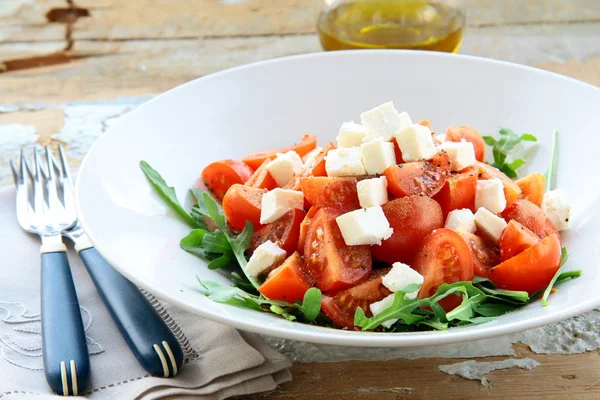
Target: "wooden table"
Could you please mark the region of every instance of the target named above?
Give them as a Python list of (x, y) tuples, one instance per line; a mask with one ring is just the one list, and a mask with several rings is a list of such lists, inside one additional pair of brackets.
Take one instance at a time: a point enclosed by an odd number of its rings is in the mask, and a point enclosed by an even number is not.
[[(81, 0), (74, 4), (72, 0), (1, 0), (0, 5), (0, 186), (10, 184), (8, 161), (21, 144), (65, 142), (73, 162), (80, 161), (92, 142), (107, 129), (114, 120), (150, 96), (202, 75), (240, 64), (276, 57), (320, 50), (314, 27), (316, 1), (310, 0), (144, 0), (127, 2), (115, 0)], [(538, 355), (527, 346), (514, 344), (515, 357), (531, 357), (541, 364), (529, 371), (514, 369), (492, 372), (487, 375), (488, 385), (439, 372), (438, 366), (466, 360), (437, 357), (383, 361), (354, 361), (319, 363), (296, 363), (293, 368), (294, 380), (275, 391), (255, 398), (332, 399), (532, 399), (600, 399), (600, 356), (595, 345), (582, 354)], [(600, 85), (600, 0), (468, 0), (468, 28), (461, 52), (518, 62), (558, 72)], [(586, 334), (597, 335), (598, 320), (590, 317)], [(479, 361), (500, 361), (508, 357), (475, 358)], [(565, 331), (568, 340), (577, 341), (577, 333)]]

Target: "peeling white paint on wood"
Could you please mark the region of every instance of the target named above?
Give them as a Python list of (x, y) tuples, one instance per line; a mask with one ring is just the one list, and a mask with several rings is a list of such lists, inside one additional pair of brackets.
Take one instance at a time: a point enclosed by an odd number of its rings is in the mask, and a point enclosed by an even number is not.
[(491, 372), (497, 370), (503, 370), (513, 368), (517, 368), (526, 370), (530, 370), (540, 365), (540, 363), (533, 359), (529, 358), (518, 359), (510, 358), (502, 361), (484, 362), (477, 362), (473, 360), (463, 362), (455, 364), (445, 365), (441, 365), (437, 368), (442, 372), (452, 375), (456, 375), (471, 380), (479, 380), (483, 385), (487, 385), (488, 382), (485, 376)]

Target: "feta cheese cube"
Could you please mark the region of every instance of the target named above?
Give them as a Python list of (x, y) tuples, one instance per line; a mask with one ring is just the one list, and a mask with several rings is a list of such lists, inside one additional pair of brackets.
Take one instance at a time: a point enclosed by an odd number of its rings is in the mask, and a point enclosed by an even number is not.
[(347, 245), (368, 245), (381, 244), (382, 240), (388, 239), (392, 235), (393, 231), (380, 206), (351, 211), (336, 218), (337, 224)]
[[(381, 279), (384, 286), (393, 292), (402, 291), (410, 285), (415, 284), (422, 285), (424, 281), (424, 277), (405, 263), (397, 262), (392, 265), (392, 269)], [(404, 294), (406, 299), (412, 299), (416, 298), (418, 294), (418, 290)]]
[(351, 147), (360, 146), (363, 140), (369, 133), (368, 129), (364, 126), (353, 122), (344, 122), (340, 128), (338, 136), (336, 138), (339, 148), (347, 147)]
[(413, 124), (409, 116), (405, 111), (400, 115), (394, 107), (392, 102), (387, 102), (361, 114), (361, 119), (362, 125), (372, 132), (373, 138), (378, 136), (382, 137), (386, 141), (391, 140), (395, 134), (399, 132), (403, 127)]
[(501, 212), (505, 209), (507, 204), (504, 192), (504, 186), (502, 182), (498, 177), (490, 180), (478, 180), (477, 182), (475, 196), (475, 209), (478, 209), (482, 207), (490, 211), (494, 214), (497, 214)]
[(261, 210), (260, 223), (265, 224), (270, 223), (275, 221), (292, 209), (304, 209), (304, 194), (300, 191), (288, 190), (277, 188), (263, 194), (261, 201)]
[[(386, 297), (380, 301), (372, 303), (370, 306), (371, 313), (375, 316), (391, 306), (392, 306), (394, 299), (394, 294), (391, 294)], [(383, 326), (389, 329), (399, 320), (397, 319), (392, 319), (382, 323), (382, 327)]]
[(444, 134), (435, 134), (435, 138), (441, 143), (444, 143), (446, 140), (446, 135)]
[(302, 158), (303, 161), (305, 166), (309, 165), (313, 162), (314, 162), (317, 156), (318, 156), (322, 149), (322, 147), (317, 147), (311, 151), (303, 157)]
[(357, 182), (357, 189), (359, 201), (362, 208), (366, 208), (380, 206), (388, 202), (387, 180), (385, 176), (382, 176), (377, 178), (365, 179)]
[(267, 165), (267, 169), (275, 180), (279, 186), (284, 186), (289, 182), (298, 171), (300, 171), (304, 164), (300, 156), (294, 151), (290, 151), (284, 154), (279, 153), (276, 158)]
[(360, 147), (351, 147), (349, 148), (341, 148), (330, 150), (325, 158), (326, 162), (325, 164), (327, 175), (332, 177), (341, 176), (361, 176), (366, 174), (363, 165)]
[(407, 162), (426, 160), (433, 158), (437, 151), (437, 150), (434, 144), (431, 132), (427, 127), (417, 124), (413, 124), (404, 128), (395, 135), (396, 140), (401, 151), (404, 161)]
[(269, 272), (275, 268), (285, 260), (287, 256), (286, 251), (277, 246), (277, 245), (270, 241), (266, 241), (266, 242), (257, 247), (250, 258), (245, 268), (245, 271), (248, 275), (256, 277)]
[(475, 152), (473, 144), (464, 140), (460, 142), (444, 142), (437, 148), (445, 151), (448, 155), (451, 163), (451, 169), (454, 171), (459, 171), (476, 163)]
[(473, 212), (469, 209), (452, 210), (448, 215), (445, 223), (445, 227), (454, 231), (459, 232), (464, 232), (475, 233), (476, 229), (475, 218)]
[(370, 175), (381, 174), (390, 166), (395, 164), (396, 161), (393, 143), (386, 142), (380, 137), (368, 143), (364, 143), (360, 146), (364, 168), (366, 173)]
[(560, 189), (555, 189), (544, 194), (542, 202), (542, 209), (547, 217), (548, 217), (559, 231), (567, 229), (571, 215), (571, 206), (564, 191)]
[(506, 221), (485, 208), (482, 207), (478, 209), (474, 216), (476, 225), (479, 230), (490, 239), (497, 242), (500, 238), (503, 232), (507, 225)]

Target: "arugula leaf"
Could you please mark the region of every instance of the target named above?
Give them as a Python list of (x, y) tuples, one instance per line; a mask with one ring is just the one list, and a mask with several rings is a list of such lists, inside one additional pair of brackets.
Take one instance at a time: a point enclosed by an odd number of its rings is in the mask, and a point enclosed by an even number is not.
[(139, 165), (143, 173), (156, 191), (171, 208), (178, 215), (189, 225), (194, 228), (200, 228), (202, 229), (206, 227), (198, 223), (198, 221), (187, 213), (180, 204), (177, 198), (176, 193), (174, 188), (169, 186), (157, 171), (152, 168), (146, 161), (140, 161)]
[(188, 235), (181, 239), (180, 243), (180, 247), (184, 250), (191, 253), (202, 256), (206, 256), (205, 250), (202, 245), (203, 239), (207, 232), (202, 229), (193, 229)]
[(322, 295), (320, 290), (313, 287), (308, 290), (305, 294), (301, 305), (299, 308), (302, 313), (307, 321), (314, 321), (317, 317), (321, 309), (321, 305)]
[(214, 281), (204, 281), (197, 278), (200, 284), (204, 289), (204, 294), (214, 301), (222, 303), (264, 312), (270, 312), (281, 316), (291, 321), (302, 318), (308, 322), (314, 321), (319, 315), (322, 294), (318, 288), (312, 288), (307, 291), (301, 304), (268, 299), (261, 295), (256, 295), (248, 292), (238, 287), (224, 285)]
[(499, 138), (497, 139), (491, 136), (482, 136), (486, 144), (492, 147), (492, 152), (494, 160), (492, 165), (504, 173), (512, 179), (517, 177), (516, 171), (526, 163), (524, 159), (516, 159), (511, 162), (507, 162), (508, 154), (520, 143), (523, 141), (537, 142), (537, 138), (528, 132), (519, 136), (512, 130), (505, 128), (500, 128), (499, 133)]
[(552, 291), (555, 284), (563, 274), (562, 281), (577, 277), (581, 275), (581, 271), (575, 271), (563, 273), (561, 272), (562, 268), (568, 259), (568, 252), (566, 247), (561, 247), (561, 256), (560, 261), (559, 268), (547, 287), (543, 292), (542, 301), (543, 306), (548, 306), (549, 304), (547, 300)]
[(552, 190), (555, 184), (554, 179), (555, 181), (555, 175), (557, 158), (558, 144), (558, 130), (554, 130), (553, 137), (550, 164), (548, 169), (545, 174), (546, 182), (546, 191)]

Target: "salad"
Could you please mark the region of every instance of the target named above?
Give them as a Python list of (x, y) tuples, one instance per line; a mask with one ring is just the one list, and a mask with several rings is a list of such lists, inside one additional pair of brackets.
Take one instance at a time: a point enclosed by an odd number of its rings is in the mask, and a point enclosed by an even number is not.
[[(438, 135), (427, 120), (414, 123), (406, 112), (398, 113), (390, 101), (361, 114), (361, 123), (343, 122), (335, 143), (329, 142), (318, 147), (316, 135), (306, 135), (289, 148), (252, 153), (239, 160), (219, 160), (204, 167), (200, 181), (191, 191), (195, 201), (189, 213), (181, 206), (172, 187), (145, 161), (139, 162), (145, 176), (165, 201), (192, 230), (181, 241), (181, 248), (208, 261), (208, 269), (220, 269), (231, 275), (232, 285), (199, 279), (203, 292), (214, 301), (276, 314), (290, 320), (337, 328), (394, 332), (444, 328), (486, 322), (541, 298), (544, 306), (556, 283), (580, 276), (581, 271), (561, 272), (568, 252), (561, 244), (560, 232), (568, 228), (571, 209), (565, 193), (559, 189), (553, 190), (558, 132), (554, 136), (551, 164), (545, 174), (533, 173), (518, 179), (517, 171), (527, 162), (515, 156), (515, 150), (533, 145), (537, 137), (502, 128), (496, 137), (482, 135), (468, 126), (455, 126)], [(486, 163), (486, 151), (493, 154)]]

